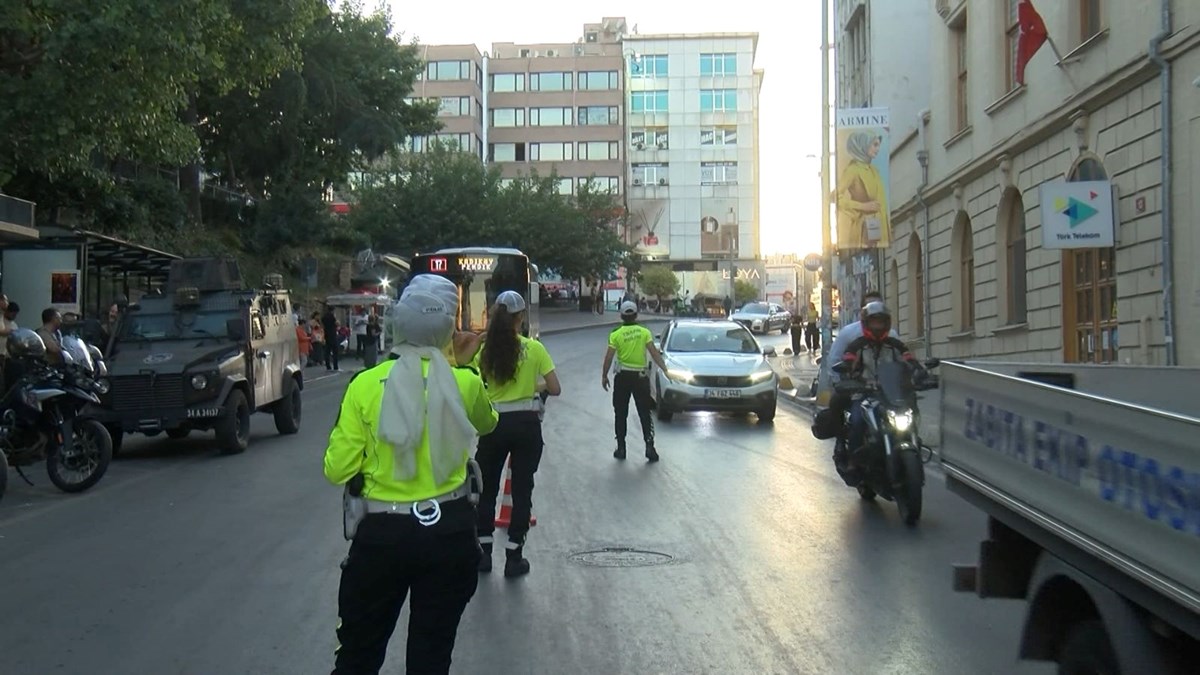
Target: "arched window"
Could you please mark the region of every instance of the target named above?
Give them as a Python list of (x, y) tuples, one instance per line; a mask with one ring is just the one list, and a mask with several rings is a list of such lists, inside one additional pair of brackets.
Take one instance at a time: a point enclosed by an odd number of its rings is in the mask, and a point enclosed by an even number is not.
[(924, 308), (925, 298), (924, 265), (921, 240), (915, 233), (910, 236), (908, 250), (907, 270), (909, 306), (908, 314), (913, 336), (923, 337), (925, 333)]
[[(1063, 299), (1064, 361), (1078, 363), (1116, 363), (1118, 359), (1117, 275), (1115, 247), (1093, 249), (1068, 249), (1063, 254)], [(1104, 166), (1095, 158), (1086, 157), (1077, 162), (1069, 177), (1070, 181), (1099, 181), (1108, 179)]]
[(956, 319), (955, 328), (960, 332), (968, 332), (973, 330), (975, 321), (975, 259), (973, 235), (970, 218), (965, 211), (959, 211), (956, 217), (952, 235), (952, 258), (953, 264), (952, 277), (953, 283), (952, 296)]
[(998, 293), (1003, 313), (1002, 317), (1005, 324), (1010, 325), (1025, 323), (1027, 319), (1027, 253), (1025, 211), (1020, 191), (1013, 187), (1008, 187), (1001, 198), (997, 220), (997, 236), (999, 260), (1003, 263), (998, 268)]

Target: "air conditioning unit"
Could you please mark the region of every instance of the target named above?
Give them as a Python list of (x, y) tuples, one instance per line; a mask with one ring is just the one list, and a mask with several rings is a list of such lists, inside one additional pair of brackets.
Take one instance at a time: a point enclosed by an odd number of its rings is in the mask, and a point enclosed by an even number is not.
[(558, 54), (556, 50), (548, 49), (545, 53), (546, 58), (547, 57), (554, 57), (558, 56)]
[(667, 186), (668, 182), (666, 178), (660, 178), (658, 181), (658, 185), (661, 186)]
[(645, 146), (644, 142), (637, 142), (635, 145), (636, 149), (640, 150), (644, 150)]
[(640, 186), (644, 183), (641, 179), (635, 178), (633, 181), (633, 185), (636, 186)]

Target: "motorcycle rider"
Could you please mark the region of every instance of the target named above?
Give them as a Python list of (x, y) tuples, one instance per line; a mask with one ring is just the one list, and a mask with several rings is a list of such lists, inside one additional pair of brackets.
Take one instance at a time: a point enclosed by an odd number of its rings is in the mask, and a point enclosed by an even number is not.
[[(903, 342), (890, 334), (892, 319), (890, 312), (881, 301), (876, 300), (868, 303), (862, 310), (861, 336), (850, 342), (841, 356), (841, 361), (849, 365), (843, 372), (842, 383), (852, 379), (861, 382), (874, 381), (879, 363), (902, 361), (916, 363), (915, 357)], [(850, 419), (846, 442), (837, 444), (834, 458), (840, 473), (850, 473), (847, 464), (847, 458), (864, 444), (865, 422), (861, 401), (852, 401), (853, 387), (841, 387), (840, 393), (850, 400)]]
[[(880, 293), (870, 289), (863, 296), (864, 304), (860, 314), (860, 320), (850, 323), (840, 329), (831, 345), (827, 358), (831, 366), (840, 362), (849, 345), (864, 335), (863, 324), (866, 314), (866, 306), (874, 302), (882, 303), (883, 299)], [(840, 425), (851, 402), (851, 394), (837, 390), (836, 385), (828, 407)], [(836, 372), (830, 372), (831, 381), (835, 386), (842, 377)], [(838, 434), (838, 438), (845, 442), (846, 429), (842, 428)], [(902, 339), (897, 332), (890, 335), (898, 340)]]

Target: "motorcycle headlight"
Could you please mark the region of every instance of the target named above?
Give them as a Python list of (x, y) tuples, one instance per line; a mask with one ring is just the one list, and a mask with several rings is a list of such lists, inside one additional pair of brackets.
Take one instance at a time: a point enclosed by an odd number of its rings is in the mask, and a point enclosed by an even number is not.
[(111, 387), (109, 380), (106, 378), (100, 378), (94, 382), (94, 387), (97, 392), (102, 395), (107, 395)]
[(208, 387), (208, 377), (203, 374), (194, 374), (191, 379), (191, 385), (195, 391), (202, 391)]
[(890, 425), (898, 431), (903, 432), (907, 431), (912, 426), (913, 416), (911, 412), (902, 412), (888, 411), (887, 415)]

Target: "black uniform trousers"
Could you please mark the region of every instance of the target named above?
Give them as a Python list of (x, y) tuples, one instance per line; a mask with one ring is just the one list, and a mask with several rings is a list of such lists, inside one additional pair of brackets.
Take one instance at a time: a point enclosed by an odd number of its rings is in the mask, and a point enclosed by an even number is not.
[(536, 411), (501, 412), (496, 430), (480, 438), (476, 455), (484, 483), (479, 505), (477, 531), (481, 538), (494, 536), (497, 503), (506, 460), (511, 457), (511, 486), (512, 510), (508, 533), (509, 542), (518, 547), (523, 545), (530, 526), (535, 473), (538, 469), (543, 450), (542, 426)]
[(475, 532), (475, 510), (466, 498), (442, 504), (442, 520), (431, 526), (422, 526), (412, 515), (370, 514), (360, 523), (343, 568), (339, 589), (336, 663), (333, 675), (377, 674), (384, 664), (388, 643), (407, 597), (411, 596), (405, 671), (410, 675), (444, 675), (449, 672), (459, 622), (468, 603), (476, 592), (481, 552)]
[(641, 422), (644, 443), (650, 448), (654, 443), (654, 429), (652, 413), (654, 403), (651, 395), (649, 377), (646, 372), (620, 370), (615, 374), (613, 386), (613, 404), (615, 415), (615, 434), (618, 447), (624, 449), (627, 430), (627, 420), (629, 412), (629, 402), (631, 395)]

